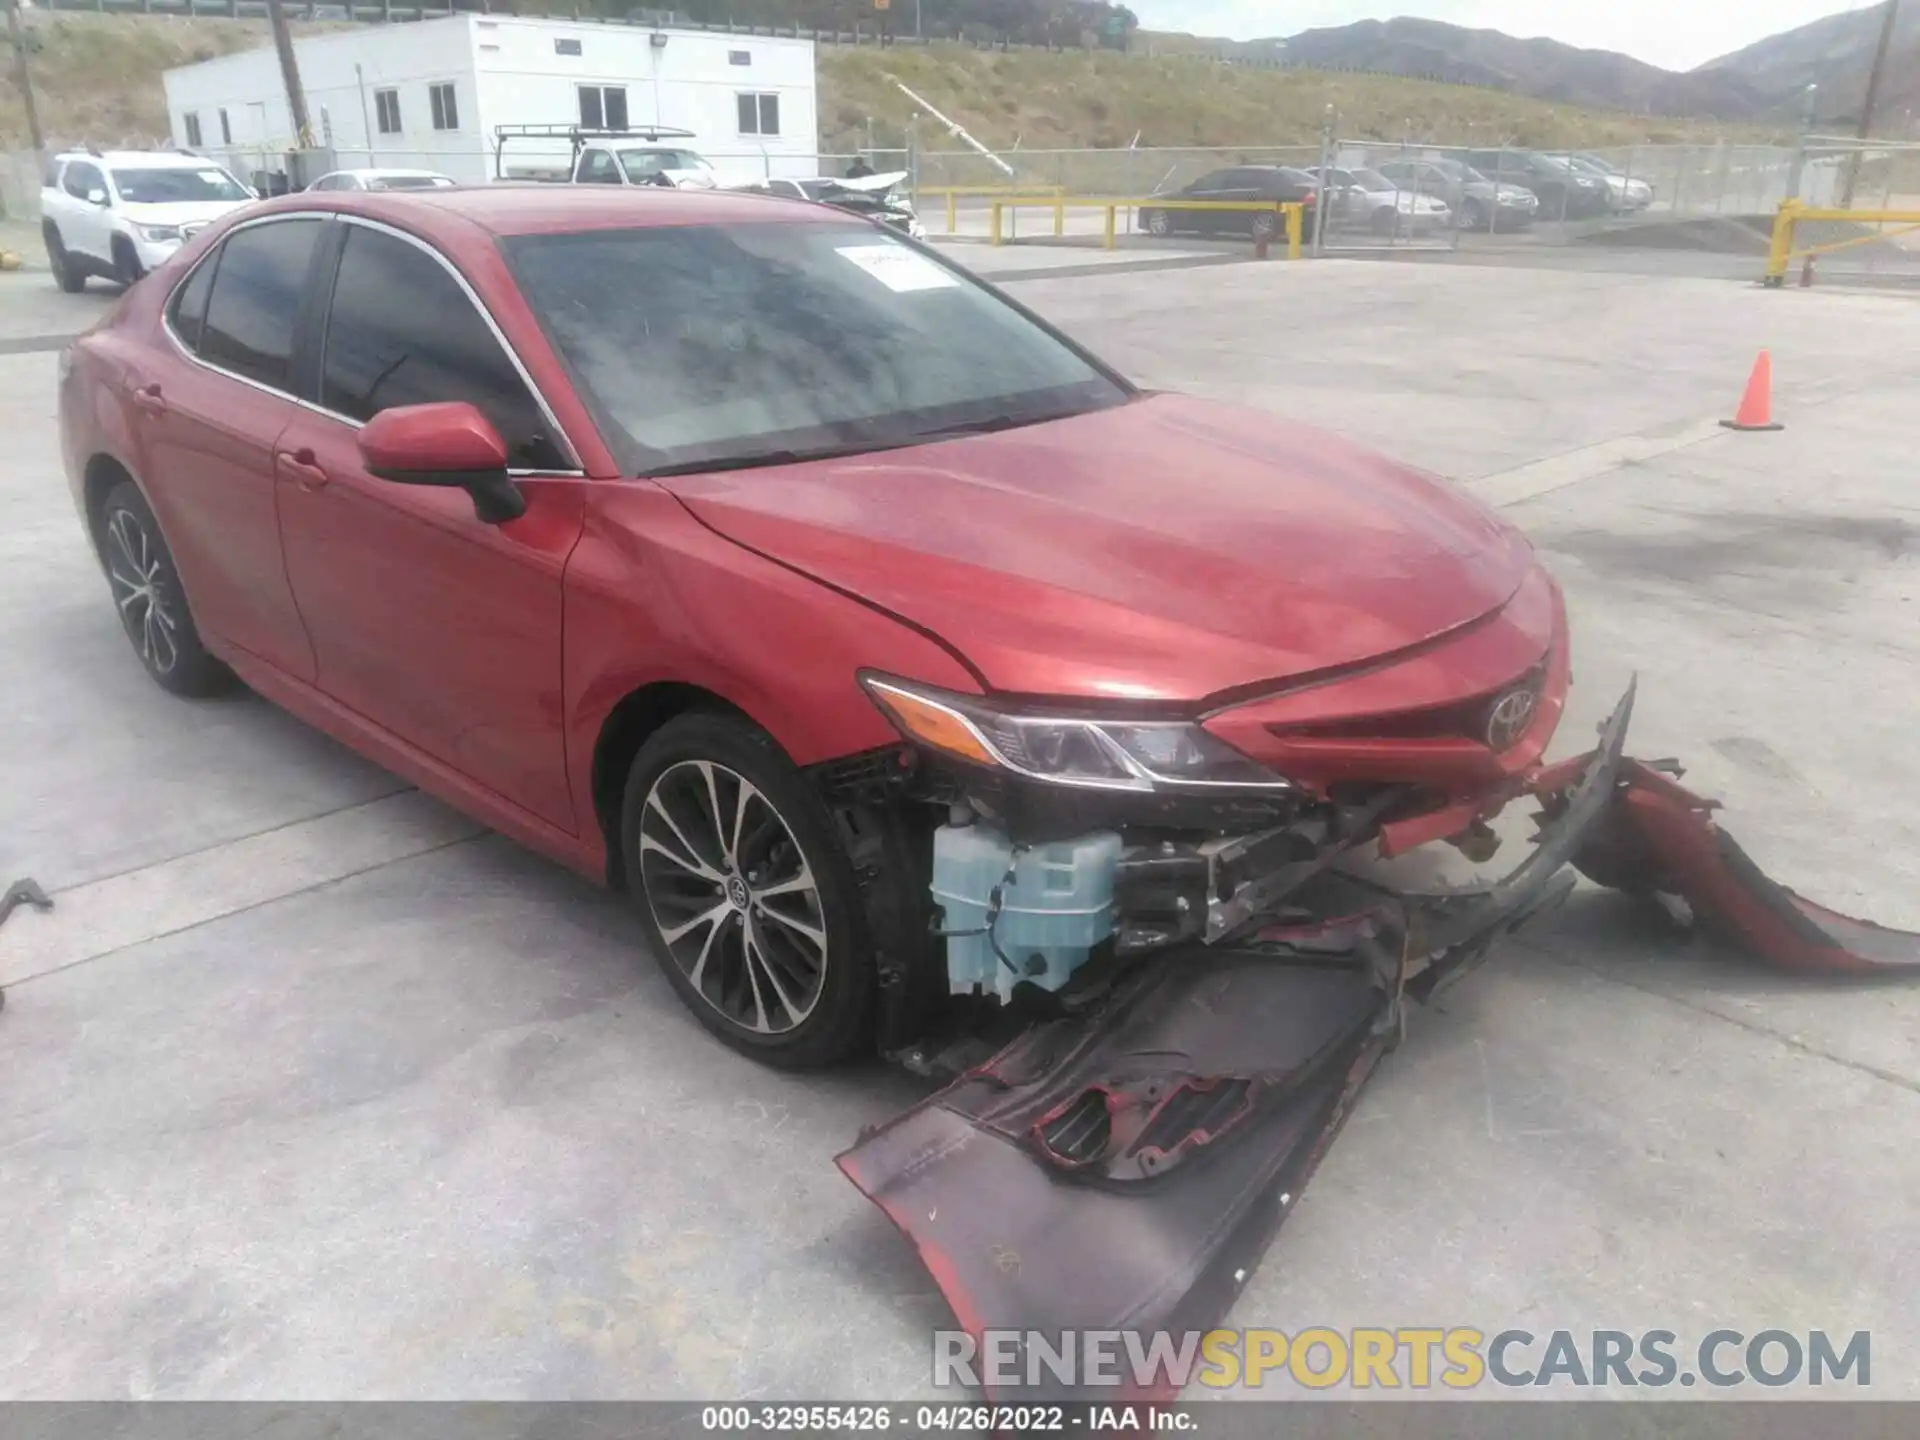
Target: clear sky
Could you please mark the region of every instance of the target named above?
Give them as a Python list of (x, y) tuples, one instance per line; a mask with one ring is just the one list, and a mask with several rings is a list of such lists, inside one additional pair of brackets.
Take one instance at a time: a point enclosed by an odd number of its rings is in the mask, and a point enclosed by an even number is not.
[(1147, 0), (1127, 0), (1146, 27), (1248, 39), (1290, 35), (1309, 28), (1341, 25), (1357, 20), (1412, 15), (1524, 37), (1545, 36), (1582, 47), (1615, 50), (1670, 69), (1688, 69), (1770, 35), (1858, 5), (1845, 0), (1397, 0)]

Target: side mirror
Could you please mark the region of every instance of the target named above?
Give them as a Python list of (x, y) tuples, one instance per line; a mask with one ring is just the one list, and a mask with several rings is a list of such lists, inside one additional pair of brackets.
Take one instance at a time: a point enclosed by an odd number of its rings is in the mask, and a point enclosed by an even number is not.
[(398, 407), (380, 412), (363, 426), (358, 437), (359, 454), (368, 473), (393, 483), (463, 488), (472, 497), (477, 517), (485, 524), (502, 524), (523, 516), (527, 508), (524, 496), (509, 476), (506, 445), (488, 419), (475, 406), (462, 401)]
[(108, 196), (104, 189), (96, 187), (88, 191), (86, 197), (88, 203), (102, 207), (108, 205)]

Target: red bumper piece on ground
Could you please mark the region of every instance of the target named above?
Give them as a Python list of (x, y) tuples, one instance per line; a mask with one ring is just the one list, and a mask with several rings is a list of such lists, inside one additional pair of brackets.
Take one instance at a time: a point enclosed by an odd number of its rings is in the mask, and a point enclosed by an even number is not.
[(1624, 763), (1611, 810), (1574, 857), (1575, 866), (1594, 883), (1628, 893), (1679, 897), (1704, 927), (1768, 962), (1792, 970), (1817, 973), (1867, 974), (1920, 968), (1920, 936), (1844, 916), (1803, 898), (1768, 878), (1712, 817), (1719, 804), (1692, 794), (1661, 769), (1630, 759)]

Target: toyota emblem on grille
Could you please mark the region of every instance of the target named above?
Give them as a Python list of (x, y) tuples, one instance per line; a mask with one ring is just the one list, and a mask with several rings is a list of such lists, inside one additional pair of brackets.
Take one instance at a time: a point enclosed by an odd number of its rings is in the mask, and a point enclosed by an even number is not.
[(1490, 710), (1487, 727), (1487, 742), (1494, 751), (1505, 751), (1518, 741), (1531, 724), (1537, 709), (1539, 695), (1531, 688), (1513, 690), (1500, 698)]

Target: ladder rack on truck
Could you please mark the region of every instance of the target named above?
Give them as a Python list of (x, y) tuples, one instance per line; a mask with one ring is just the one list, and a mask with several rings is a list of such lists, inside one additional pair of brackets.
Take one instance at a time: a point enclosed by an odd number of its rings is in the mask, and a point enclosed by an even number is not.
[(651, 127), (608, 129), (566, 124), (530, 124), (495, 126), (495, 180), (504, 180), (504, 151), (509, 140), (566, 141), (571, 151), (566, 176), (570, 181), (576, 173), (582, 149), (590, 142), (636, 140), (655, 142), (664, 139), (696, 139), (694, 132), (668, 127)]

